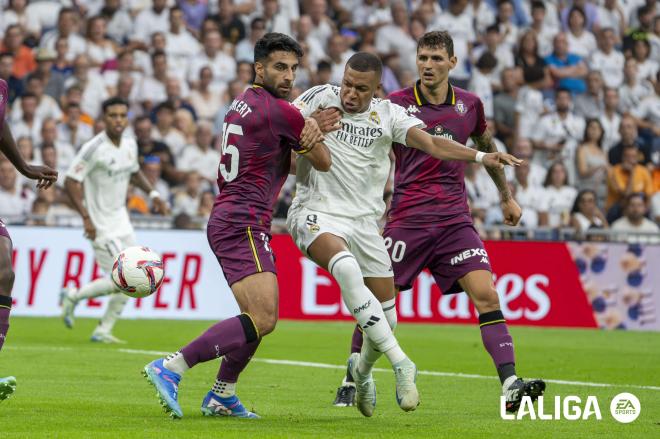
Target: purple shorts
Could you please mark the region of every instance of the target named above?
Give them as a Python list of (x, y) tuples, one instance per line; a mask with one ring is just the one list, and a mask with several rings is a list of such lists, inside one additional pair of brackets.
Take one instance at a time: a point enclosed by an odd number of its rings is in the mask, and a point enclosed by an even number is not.
[(487, 254), (482, 241), (471, 223), (460, 223), (456, 224), (413, 229), (386, 226), (383, 235), (389, 253), (392, 260), (396, 286), (403, 291), (411, 288), (415, 280), (424, 268), (428, 268), (443, 294), (455, 294), (463, 291), (457, 281), (472, 271), (481, 270), (492, 271)]
[(250, 275), (263, 272), (271, 272), (276, 274), (276, 270), (273, 252), (269, 244), (271, 236), (267, 227), (259, 226), (245, 226), (219, 221), (209, 221), (207, 228), (207, 235), (210, 245), (220, 264), (227, 282), (230, 286), (236, 282)]
[(8, 230), (6, 226), (2, 220), (0, 220), (0, 236), (3, 236), (7, 238), (11, 241), (11, 238), (9, 234)]

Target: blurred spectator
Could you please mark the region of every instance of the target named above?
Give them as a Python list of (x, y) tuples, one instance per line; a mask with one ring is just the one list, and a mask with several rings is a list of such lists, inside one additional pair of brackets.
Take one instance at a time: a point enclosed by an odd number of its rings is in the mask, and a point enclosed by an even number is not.
[[(550, 2), (547, 3), (539, 0), (533, 0), (531, 3), (531, 14), (532, 22), (529, 28), (536, 33), (538, 44), (538, 55), (544, 58), (552, 53), (553, 47), (553, 37), (558, 31), (556, 13), (554, 16), (552, 12), (556, 12), (556, 8), (554, 4)], [(550, 7), (551, 11), (546, 10)]]
[(168, 60), (177, 71), (185, 72), (192, 57), (200, 51), (201, 47), (197, 39), (185, 28), (184, 15), (181, 8), (175, 6), (169, 9), (169, 31), (165, 33), (166, 46), (165, 51), (168, 57)]
[(93, 131), (91, 126), (81, 121), (81, 110), (79, 104), (72, 102), (66, 105), (66, 109), (65, 118), (63, 122), (58, 123), (57, 129), (58, 131), (58, 140), (65, 143), (72, 145), (76, 150), (86, 142), (93, 137)]
[(485, 53), (489, 53), (495, 58), (496, 62), (493, 70), (488, 77), (495, 91), (499, 91), (501, 87), (501, 77), (504, 69), (513, 67), (515, 63), (513, 53), (509, 47), (501, 44), (501, 37), (499, 33), (499, 26), (493, 25), (487, 28), (483, 44), (474, 48), (471, 54), (472, 62), (476, 64), (479, 58)]
[[(442, 12), (428, 30), (430, 31), (439, 30), (443, 30), (449, 32), (452, 36), (454, 47), (453, 54), (457, 59), (457, 63), (454, 69), (451, 70), (449, 74), (452, 83), (461, 88), (466, 88), (470, 78), (470, 67), (469, 56), (471, 49), (477, 38), (472, 23), (472, 18), (467, 12), (467, 0), (451, 0), (449, 4), (449, 9)], [(500, 26), (500, 34), (506, 37), (506, 29), (507, 23), (498, 23)]]
[(0, 78), (5, 80), (7, 82), (9, 94), (8, 99), (10, 106), (23, 92), (23, 83), (19, 78), (13, 75), (14, 55), (10, 52), (0, 51)]
[(608, 222), (602, 212), (598, 207), (596, 203), (596, 194), (591, 189), (584, 189), (579, 192), (575, 199), (571, 213), (571, 226), (575, 229), (578, 236), (589, 230), (600, 229), (605, 229), (609, 228)]
[(166, 102), (172, 105), (175, 111), (184, 110), (190, 113), (191, 117), (196, 120), (197, 116), (195, 108), (185, 99), (190, 95), (187, 86), (185, 92), (182, 89), (182, 81), (174, 77), (170, 77), (165, 81)]
[(502, 71), (501, 78), (501, 91), (494, 96), (494, 117), (498, 134), (498, 138), (502, 140), (505, 144), (510, 145), (513, 143), (513, 137), (515, 133), (516, 113), (515, 108), (519, 89), (516, 70), (511, 67)]
[[(115, 95), (118, 88), (118, 82), (120, 77), (124, 75), (128, 76), (132, 79), (132, 83), (139, 85), (142, 81), (143, 75), (135, 64), (135, 59), (133, 51), (129, 49), (127, 49), (120, 52), (117, 57), (116, 68), (108, 68), (103, 70), (103, 79), (110, 95)], [(138, 95), (137, 90), (129, 96), (129, 103), (135, 103)]]
[(6, 31), (2, 42), (0, 45), (0, 52), (8, 52), (13, 55), (12, 75), (20, 79), (36, 69), (36, 62), (32, 50), (23, 44), (24, 35), (22, 29), (19, 24), (9, 25)]
[[(30, 137), (22, 136), (17, 138), (16, 139), (16, 144), (19, 151), (21, 155), (27, 163), (39, 162), (41, 160), (41, 156), (39, 151), (35, 151), (34, 145)], [(6, 159), (4, 155), (0, 155), (0, 161)], [(19, 179), (23, 176), (19, 174), (18, 177)]]
[(568, 16), (568, 27), (566, 31), (566, 35), (568, 44), (568, 51), (584, 59), (589, 57), (596, 50), (597, 46), (596, 40), (594, 36), (586, 27), (586, 16), (584, 10), (575, 6), (570, 9)]
[(212, 191), (204, 191), (201, 195), (199, 207), (197, 214), (207, 220), (210, 216), (215, 202), (215, 197)]
[(630, 194), (637, 193), (643, 193), (649, 198), (653, 193), (652, 180), (649, 171), (645, 166), (638, 164), (638, 159), (639, 149), (634, 145), (628, 145), (623, 150), (622, 160), (620, 164), (613, 166), (608, 175), (608, 194), (606, 206), (608, 210), (607, 215), (608, 221), (611, 223), (621, 216), (624, 202)]
[(7, 28), (11, 25), (19, 25), (26, 33), (26, 37), (36, 41), (40, 38), (41, 30), (41, 24), (38, 18), (34, 12), (34, 7), (31, 11), (27, 8), (28, 0), (11, 0), (7, 2), (7, 8), (0, 15), (0, 35), (4, 34)]
[(106, 30), (107, 35), (111, 38), (118, 44), (122, 44), (128, 40), (129, 36), (133, 30), (133, 24), (132, 19), (128, 12), (122, 8), (122, 0), (104, 0), (104, 4), (99, 12), (100, 16), (104, 17), (107, 23)]
[(581, 10), (585, 21), (584, 25), (586, 29), (591, 30), (594, 26), (598, 24), (598, 11), (596, 5), (586, 0), (573, 0), (563, 3), (567, 5), (561, 10), (561, 19), (562, 29), (565, 31), (569, 29), (571, 25), (570, 21), (572, 12), (576, 9)]
[(204, 122), (199, 122), (197, 126), (195, 144), (186, 146), (183, 151), (178, 163), (179, 170), (186, 172), (197, 171), (201, 177), (205, 179), (209, 186), (213, 187), (217, 176), (217, 172), (220, 161), (220, 153), (216, 150), (212, 148), (212, 143), (213, 137), (211, 124)]
[(614, 40), (617, 45), (621, 43), (621, 36), (623, 35), (626, 28), (626, 13), (617, 0), (604, 0), (600, 6), (598, 6), (597, 22), (599, 23), (601, 30), (608, 29), (612, 29)]
[(52, 69), (57, 55), (51, 49), (39, 48), (36, 54), (37, 68), (33, 74), (41, 78), (43, 82), (43, 93), (51, 97), (56, 101), (59, 101), (65, 90), (64, 86), (67, 76)]
[(309, 15), (302, 15), (298, 23), (297, 30), (297, 41), (306, 44), (308, 49), (305, 54), (309, 57), (309, 61), (312, 66), (316, 66), (322, 59), (327, 58), (325, 47), (319, 40), (311, 35), (313, 27), (312, 20)]
[(187, 109), (180, 108), (174, 112), (174, 121), (173, 126), (183, 135), (184, 141), (186, 145), (194, 143), (195, 139), (195, 133), (196, 131), (195, 122), (192, 115)]
[(534, 125), (531, 136), (535, 148), (534, 161), (540, 165), (546, 164), (558, 160), (570, 164), (569, 171), (569, 178), (571, 182), (575, 181), (575, 151), (584, 134), (585, 124), (584, 118), (571, 112), (572, 105), (570, 91), (561, 89), (556, 92), (555, 111), (545, 115)]
[(223, 128), (224, 118), (232, 103), (236, 97), (242, 93), (245, 89), (245, 85), (238, 80), (234, 80), (229, 82), (228, 88), (226, 93), (227, 97), (214, 118), (213, 128), (214, 135), (221, 135)]
[(81, 110), (89, 115), (94, 119), (98, 118), (101, 112), (101, 103), (109, 97), (103, 80), (99, 73), (90, 70), (90, 58), (86, 55), (79, 55), (74, 60), (73, 66), (74, 66), (73, 76), (64, 83), (66, 88), (76, 84), (82, 91), (82, 99), (80, 103)]
[(523, 212), (520, 224), (525, 227), (531, 228), (535, 228), (540, 225), (547, 224), (547, 207), (545, 193), (543, 187), (532, 182), (529, 177), (530, 169), (530, 164), (526, 161), (514, 169), (515, 180), (514, 182), (515, 198), (521, 207)]
[(619, 92), (620, 100), (620, 110), (624, 113), (629, 112), (638, 107), (642, 99), (653, 92), (651, 84), (645, 80), (639, 80), (638, 71), (639, 71), (637, 62), (634, 58), (630, 58), (625, 61), (624, 68), (624, 82)]
[[(479, 34), (485, 34), (488, 27), (495, 23), (495, 11), (489, 6), (487, 1), (479, 0), (471, 0), (468, 5), (467, 11), (474, 19), (474, 23), (475, 31)], [(435, 2), (427, 2), (429, 1), (421, 3), (420, 8), (421, 10), (424, 6), (429, 7), (431, 15), (435, 10), (430, 6)]]
[(217, 114), (224, 102), (225, 88), (213, 84), (213, 73), (210, 67), (206, 66), (200, 69), (199, 76), (199, 80), (197, 89), (191, 91), (190, 102), (196, 110), (198, 118), (202, 120), (212, 121), (215, 115)]
[[(403, 69), (416, 70), (416, 42), (412, 37), (410, 31), (408, 14), (404, 3), (397, 1), (391, 5), (392, 19), (392, 23), (383, 26), (379, 28), (376, 34), (376, 50), (383, 58), (395, 54), (400, 58)], [(464, 62), (469, 54), (466, 52)], [(452, 37), (456, 40), (456, 34)]]
[[(474, 218), (478, 218), (482, 223), (489, 224), (496, 222), (496, 219), (489, 213), (498, 211), (500, 199), (498, 191), (484, 167), (474, 163), (468, 163), (465, 168), (465, 183), (467, 195), (470, 201), (471, 214)], [(500, 218), (502, 213), (499, 213)]]
[(547, 215), (542, 216), (543, 222), (539, 225), (546, 226), (555, 228), (568, 226), (570, 222), (570, 212), (577, 194), (577, 190), (568, 184), (568, 175), (566, 167), (562, 162), (555, 162), (549, 167), (544, 185), (545, 190), (544, 193), (545, 198), (544, 205), (547, 210)]
[(37, 114), (38, 98), (34, 93), (26, 92), (20, 97), (20, 119), (12, 120), (12, 132), (15, 138), (23, 136), (30, 137), (33, 143), (40, 143), (40, 133), (42, 121)]
[(140, 89), (139, 99), (146, 112), (150, 111), (159, 103), (165, 101), (167, 97), (166, 92), (165, 85), (168, 78), (168, 63), (167, 56), (163, 50), (156, 50), (151, 55), (152, 74), (144, 76)]
[(183, 0), (178, 2), (179, 7), (182, 9), (187, 28), (189, 28), (192, 32), (197, 33), (200, 31), (202, 24), (208, 13), (208, 2), (205, 0)]
[(546, 61), (540, 56), (538, 46), (538, 41), (536, 33), (532, 30), (528, 30), (522, 34), (517, 48), (515, 60), (515, 65), (520, 68), (522, 78), (525, 67), (538, 67), (544, 69), (546, 68)]
[[(654, 13), (655, 5), (650, 2), (652, 4), (642, 4), (645, 2), (641, 1), (632, 1), (630, 5), (635, 9), (631, 11), (629, 22), (633, 28), (629, 29), (623, 41), (623, 49), (624, 55), (629, 56), (631, 51), (636, 41), (646, 41), (648, 34), (653, 31), (651, 29)], [(632, 19), (636, 17), (636, 21)]]
[(568, 51), (568, 42), (566, 34), (562, 33), (556, 35), (553, 41), (553, 53), (545, 59), (551, 76), (555, 83), (555, 88), (565, 88), (569, 90), (573, 93), (582, 93), (586, 91), (586, 85), (583, 79), (588, 73), (588, 69), (581, 57)]
[(604, 112), (598, 117), (604, 131), (604, 134), (602, 142), (602, 148), (606, 153), (621, 140), (619, 132), (620, 129), (621, 117), (618, 111), (620, 103), (618, 89), (606, 88), (604, 92)]
[(599, 71), (593, 70), (588, 73), (586, 81), (587, 85), (587, 92), (576, 96), (574, 109), (576, 114), (585, 118), (597, 118), (603, 111), (604, 104), (603, 101), (603, 82), (601, 73)]
[[(169, 186), (162, 178), (162, 168), (160, 158), (157, 156), (145, 156), (141, 167), (143, 173), (154, 189), (160, 193), (161, 199), (168, 201), (171, 199), (171, 195)], [(153, 205), (151, 200), (148, 194), (143, 193), (140, 189), (136, 189), (136, 195), (139, 195), (147, 204), (150, 213), (152, 211)]]
[(292, 35), (291, 24), (287, 16), (280, 8), (278, 0), (263, 0), (263, 12), (262, 16), (265, 22), (265, 26), (266, 32), (276, 32), (288, 35)]
[[(62, 112), (56, 100), (50, 96), (44, 94), (44, 83), (43, 79), (39, 74), (33, 73), (28, 76), (26, 80), (26, 91), (37, 98), (37, 106), (35, 114), (37, 118), (42, 120), (48, 118), (60, 119), (62, 116)], [(15, 108), (12, 112), (12, 121), (19, 121), (22, 117), (22, 98), (18, 98), (15, 102)]]
[(329, 83), (336, 85), (340, 85), (342, 80), (343, 74), (345, 69), (345, 65), (348, 60), (354, 53), (351, 49), (347, 47), (344, 37), (339, 34), (333, 34), (329, 40), (328, 45), (328, 53), (329, 57), (328, 61), (330, 62), (332, 71)]
[(87, 49), (87, 45), (85, 39), (78, 34), (79, 16), (75, 9), (66, 7), (62, 7), (59, 12), (57, 22), (57, 28), (45, 33), (40, 40), (40, 47), (47, 48), (56, 52), (56, 42), (61, 38), (66, 39), (67, 43), (67, 47), (66, 60), (71, 61), (79, 55), (86, 53)]
[(628, 147), (635, 147), (638, 155), (637, 158), (637, 162), (645, 164), (651, 162), (651, 150), (643, 141), (639, 136), (636, 121), (632, 116), (627, 114), (622, 117), (620, 125), (620, 131), (621, 141), (609, 150), (608, 155), (608, 160), (611, 165), (616, 165), (621, 163), (624, 149)]
[(182, 213), (184, 213), (190, 216), (196, 216), (199, 209), (201, 194), (201, 182), (199, 174), (193, 171), (186, 174), (183, 187), (174, 194), (173, 200), (172, 213), (175, 215)]
[(11, 162), (3, 157), (0, 161), (0, 217), (20, 217), (29, 213), (34, 199), (34, 194), (29, 190), (21, 188), (18, 184), (17, 171)]
[[(264, 19), (260, 17), (256, 17), (251, 21), (249, 38), (245, 38), (236, 45), (235, 52), (235, 58), (237, 62), (246, 61), (251, 63), (254, 62), (254, 47), (257, 41), (265, 35), (266, 31), (266, 25)], [(300, 33), (298, 41), (302, 43), (306, 40), (300, 38)]]
[(133, 32), (129, 38), (136, 43), (142, 48), (146, 48), (146, 44), (150, 41), (152, 33), (158, 32), (167, 33), (169, 26), (169, 12), (166, 6), (168, 0), (152, 0), (152, 7), (141, 11), (135, 18)]
[(174, 118), (175, 110), (172, 104), (165, 102), (156, 107), (155, 112), (155, 124), (150, 135), (154, 140), (161, 141), (167, 144), (175, 157), (178, 157), (186, 143), (183, 134), (174, 127)]
[[(500, 28), (500, 32), (503, 38), (503, 43), (507, 45), (511, 48), (515, 46), (518, 40), (520, 30), (517, 25), (524, 24), (520, 22), (519, 17), (515, 17), (515, 6), (513, 0), (498, 0), (497, 5), (496, 23)], [(470, 24), (468, 27), (472, 27)]]
[(591, 119), (586, 122), (583, 142), (578, 148), (576, 156), (577, 172), (577, 186), (580, 190), (589, 189), (593, 191), (597, 198), (598, 205), (603, 206), (607, 192), (607, 188), (606, 184), (609, 167), (607, 156), (603, 149), (604, 135), (604, 131), (601, 122), (597, 119)]
[(152, 138), (152, 123), (148, 116), (140, 116), (134, 120), (134, 131), (138, 147), (139, 162), (144, 163), (147, 156), (157, 156), (160, 160), (159, 164), (162, 169), (162, 173), (165, 180), (170, 184), (175, 185), (182, 181), (183, 175), (176, 167), (176, 161), (169, 147), (163, 142), (157, 141)]
[(328, 16), (327, 11), (327, 4), (326, 0), (309, 0), (309, 11), (308, 13), (311, 19), (312, 24), (312, 28), (310, 32), (310, 36), (315, 39), (324, 47), (328, 44), (328, 40), (333, 33), (335, 28), (333, 23)]
[(68, 78), (69, 76), (73, 74), (73, 67), (71, 61), (68, 57), (69, 49), (69, 43), (68, 38), (64, 37), (58, 37), (55, 42), (55, 48), (56, 58), (54, 62), (52, 67), (53, 71), (57, 72), (63, 75)]
[(86, 39), (87, 48), (86, 52), (90, 59), (91, 66), (99, 71), (109, 63), (116, 60), (117, 49), (114, 42), (106, 36), (107, 31), (106, 26), (106, 19), (100, 16), (91, 17), (87, 22)]
[(640, 82), (646, 80), (652, 82), (654, 81), (659, 68), (657, 61), (650, 58), (650, 42), (646, 39), (641, 40), (636, 40), (633, 44), (633, 57), (637, 62), (638, 68), (637, 77)]
[(494, 103), (493, 90), (489, 76), (494, 71), (498, 61), (492, 53), (486, 51), (478, 60), (475, 66), (476, 68), (473, 72), (468, 86), (468, 90), (476, 94), (481, 100), (483, 104), (485, 118), (492, 119), (494, 114)]
[(652, 141), (655, 148), (660, 150), (660, 70), (656, 75), (656, 79), (654, 83), (654, 93), (646, 96), (637, 107), (633, 108), (631, 112), (636, 119), (637, 126), (640, 130), (644, 130), (648, 138)]
[[(518, 138), (512, 149), (512, 154), (517, 157), (523, 160), (529, 164), (528, 179), (533, 186), (542, 186), (546, 178), (547, 171), (545, 167), (532, 160), (533, 156), (533, 149), (532, 142), (526, 138)], [(514, 178), (514, 168), (508, 166), (505, 170), (507, 180), (512, 181)]]
[(653, 233), (657, 235), (653, 236), (628, 236), (626, 242), (649, 243), (660, 243), (660, 227), (652, 221), (646, 218), (647, 210), (646, 196), (642, 193), (633, 193), (627, 196), (624, 211), (624, 217), (617, 220), (612, 223), (612, 231), (631, 233)]
[(74, 157), (76, 152), (72, 145), (57, 139), (57, 124), (55, 120), (50, 118), (44, 120), (41, 127), (41, 135), (42, 141), (40, 148), (43, 154), (44, 148), (51, 147), (55, 150), (57, 158), (57, 168), (56, 168), (61, 176), (65, 175)]
[(525, 85), (521, 87), (518, 93), (515, 107), (516, 115), (516, 135), (519, 137), (528, 138), (532, 137), (539, 119), (547, 111), (545, 107), (541, 91), (545, 82), (545, 75), (543, 69), (537, 65), (524, 68), (523, 72)]
[(223, 44), (221, 34), (216, 31), (212, 31), (205, 34), (203, 40), (203, 50), (191, 58), (188, 74), (188, 79), (195, 88), (201, 68), (207, 66), (211, 68), (213, 72), (213, 78), (216, 83), (226, 83), (236, 77), (236, 61), (231, 57), (222, 51)]
[(593, 71), (599, 71), (606, 87), (616, 88), (622, 85), (624, 79), (623, 71), (625, 60), (623, 54), (615, 49), (616, 40), (615, 31), (611, 28), (602, 28), (599, 34), (599, 43), (598, 50), (589, 54), (589, 68)]

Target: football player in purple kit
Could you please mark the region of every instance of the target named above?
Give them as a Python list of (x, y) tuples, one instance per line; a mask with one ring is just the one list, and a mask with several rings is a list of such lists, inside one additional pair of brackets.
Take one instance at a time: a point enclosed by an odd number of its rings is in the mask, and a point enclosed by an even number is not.
[[(528, 395), (535, 399), (544, 393), (545, 383), (541, 380), (524, 381), (516, 375), (513, 343), (501, 310), (487, 254), (471, 219), (464, 182), (464, 161), (438, 161), (425, 152), (394, 143), (395, 159), (394, 192), (383, 235), (392, 261), (397, 291), (410, 289), (415, 279), (424, 268), (429, 268), (443, 294), (467, 293), (478, 312), (482, 340), (497, 369), (508, 411), (517, 411), (523, 396)], [(417, 67), (420, 78), (414, 86), (392, 93), (388, 98), (424, 122), (430, 134), (449, 138), (464, 144), (471, 137), (480, 152), (493, 152), (498, 151), (487, 130), (482, 101), (473, 94), (449, 84), (448, 73), (458, 63), (453, 51), (453, 41), (448, 32), (433, 31), (426, 34), (417, 42)], [(505, 224), (515, 226), (521, 218), (521, 209), (509, 191), (503, 169), (485, 168), (500, 192), (502, 210)], [(355, 392), (352, 375), (348, 372), (343, 384), (338, 390), (335, 406), (352, 406)], [(352, 341), (351, 352), (360, 352), (363, 339), (361, 329), (356, 326)], [(465, 251), (470, 256), (460, 257)]]
[[(9, 98), (9, 91), (7, 83), (0, 78), (0, 150), (4, 155), (3, 160), (8, 159), (22, 175), (30, 179), (37, 180), (37, 187), (45, 189), (51, 186), (57, 180), (58, 172), (46, 166), (40, 166), (27, 164), (18, 150), (9, 126), (5, 121), (6, 106)], [(4, 224), (0, 219), (0, 350), (2, 349), (9, 327), (9, 318), (12, 305), (11, 294), (15, 277), (12, 265), (12, 241)], [(17, 380), (13, 377), (0, 378), (0, 401), (6, 399), (14, 392)]]
[(256, 76), (254, 85), (235, 99), (224, 120), (218, 181), (219, 191), (207, 229), (208, 239), (241, 310), (240, 315), (219, 322), (180, 350), (145, 366), (144, 374), (155, 387), (161, 403), (172, 417), (180, 418), (183, 414), (178, 402), (178, 385), (184, 372), (197, 364), (223, 357), (216, 383), (203, 400), (201, 410), (205, 416), (229, 416), (245, 418), (259, 418), (256, 414), (247, 410), (236, 396), (235, 387), (239, 375), (247, 365), (263, 337), (273, 331), (278, 318), (278, 289), (274, 259), (269, 243), (273, 206), (289, 171), (292, 150), (306, 158), (315, 169), (326, 172), (331, 166), (330, 152), (323, 143), (323, 135), (314, 119), (304, 119), (298, 109), (284, 99), (289, 96), (303, 52), (297, 42), (282, 33), (268, 33), (256, 43), (254, 54)]

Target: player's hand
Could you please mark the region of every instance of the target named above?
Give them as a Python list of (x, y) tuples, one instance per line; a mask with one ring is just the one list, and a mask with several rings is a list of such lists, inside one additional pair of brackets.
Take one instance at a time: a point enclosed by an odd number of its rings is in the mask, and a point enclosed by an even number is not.
[(512, 197), (508, 199), (503, 201), (502, 200), (500, 204), (504, 220), (504, 224), (511, 226), (516, 226), (519, 222), (521, 218), (522, 214), (522, 209)]
[(341, 111), (337, 108), (330, 108), (326, 109), (321, 109), (314, 111), (310, 116), (318, 123), (319, 127), (324, 134), (337, 130), (341, 128), (340, 122), (342, 115)]
[(155, 197), (152, 201), (155, 212), (160, 214), (163, 215), (169, 215), (170, 211), (169, 208), (168, 203), (163, 200), (159, 197)]
[(46, 189), (56, 182), (58, 177), (58, 172), (47, 166), (35, 165), (27, 165), (27, 167), (23, 170), (22, 174), (26, 177), (30, 179), (37, 180), (37, 188), (42, 189)]
[(305, 125), (301, 133), (300, 146), (304, 149), (308, 149), (314, 146), (316, 143), (323, 142), (324, 138), (324, 135), (315, 119), (311, 118), (305, 118)]
[(96, 237), (96, 229), (93, 223), (92, 222), (90, 217), (84, 217), (83, 220), (84, 232), (84, 236), (88, 239), (92, 241), (94, 241)]
[(483, 165), (489, 168), (499, 169), (503, 169), (505, 165), (514, 166), (519, 166), (523, 161), (510, 154), (499, 152), (485, 154), (483, 158)]

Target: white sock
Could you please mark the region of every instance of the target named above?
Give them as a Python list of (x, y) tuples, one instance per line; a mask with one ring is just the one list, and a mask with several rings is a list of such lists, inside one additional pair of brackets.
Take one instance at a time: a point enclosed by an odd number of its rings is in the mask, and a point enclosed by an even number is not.
[(104, 277), (95, 280), (83, 286), (74, 293), (71, 298), (77, 302), (83, 300), (120, 292), (119, 288), (116, 287), (110, 278)]
[(105, 314), (103, 316), (99, 324), (94, 332), (97, 333), (104, 333), (108, 334), (112, 332), (113, 327), (120, 316), (126, 303), (130, 297), (120, 293), (116, 294), (113, 294), (108, 303)]
[(382, 308), (389, 325), (393, 332), (397, 325), (397, 320), (396, 299), (394, 298), (387, 301), (381, 303)]
[[(365, 339), (369, 339), (373, 349), (384, 353), (391, 362), (397, 362), (406, 357), (397, 342), (388, 323), (380, 303), (364, 283), (363, 278), (358, 262), (350, 252), (342, 251), (335, 255), (328, 264), (329, 270), (341, 287), (342, 297), (346, 305), (364, 331)], [(361, 374), (368, 367), (368, 363), (364, 363), (361, 368), (359, 363), (358, 368)]]
[(231, 383), (218, 379), (217, 379), (211, 391), (218, 396), (223, 398), (227, 398), (235, 395), (236, 383)]
[[(367, 373), (371, 370), (378, 359), (383, 353), (375, 349), (374, 345), (370, 342), (369, 338), (365, 336), (363, 342), (360, 359), (358, 363), (358, 371), (362, 374)], [(385, 317), (391, 329), (394, 330), (397, 325), (397, 316), (395, 302), (395, 298), (381, 303)], [(405, 359), (405, 356), (399, 347), (389, 350), (388, 352), (394, 355), (395, 362), (401, 359), (401, 355), (402, 353)]]
[(181, 352), (178, 351), (174, 353), (167, 356), (163, 363), (164, 367), (173, 372), (177, 373), (181, 375), (190, 368), (186, 362)]

